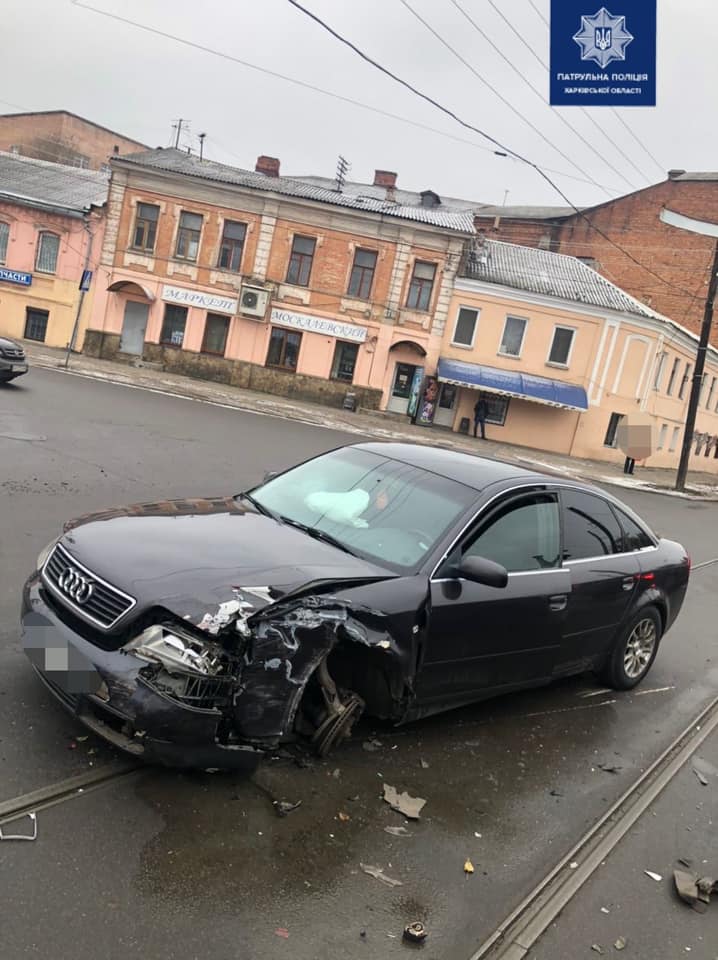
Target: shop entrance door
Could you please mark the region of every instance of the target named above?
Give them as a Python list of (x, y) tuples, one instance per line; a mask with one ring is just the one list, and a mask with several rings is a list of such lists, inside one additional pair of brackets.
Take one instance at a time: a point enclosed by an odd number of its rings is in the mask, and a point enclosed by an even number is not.
[(416, 365), (398, 362), (395, 366), (395, 373), (390, 397), (387, 406), (387, 410), (393, 412), (407, 414), (412, 386), (416, 369)]
[(434, 424), (445, 427), (453, 428), (456, 409), (456, 404), (458, 396), (458, 387), (453, 385), (444, 383), (441, 386), (438, 403), (434, 419)]
[(141, 356), (143, 352), (149, 309), (147, 304), (134, 301), (126, 301), (119, 350), (123, 353)]

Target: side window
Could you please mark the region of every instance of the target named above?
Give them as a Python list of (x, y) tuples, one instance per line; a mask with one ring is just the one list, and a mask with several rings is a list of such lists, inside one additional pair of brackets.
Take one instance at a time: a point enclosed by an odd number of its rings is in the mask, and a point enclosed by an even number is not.
[(623, 511), (618, 508), (614, 508), (618, 516), (624, 532), (624, 548), (626, 552), (634, 551), (654, 546), (654, 542), (645, 530), (642, 528)]
[(537, 570), (557, 567), (560, 563), (560, 532), (558, 504), (556, 494), (536, 493), (513, 498), (501, 506), (489, 516), (467, 540), (462, 548), (462, 556), (479, 556), (501, 564), (510, 572)]
[(614, 554), (622, 552), (623, 532), (609, 504), (600, 497), (574, 490), (566, 490), (561, 493), (563, 508), (564, 534), (564, 560), (569, 561)]

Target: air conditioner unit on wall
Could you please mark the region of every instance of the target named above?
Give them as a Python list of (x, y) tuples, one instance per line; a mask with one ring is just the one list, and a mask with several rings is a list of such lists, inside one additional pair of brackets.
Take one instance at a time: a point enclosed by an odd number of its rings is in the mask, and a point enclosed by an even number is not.
[(270, 291), (261, 287), (242, 285), (240, 293), (239, 304), (239, 313), (259, 319), (263, 319), (265, 317)]

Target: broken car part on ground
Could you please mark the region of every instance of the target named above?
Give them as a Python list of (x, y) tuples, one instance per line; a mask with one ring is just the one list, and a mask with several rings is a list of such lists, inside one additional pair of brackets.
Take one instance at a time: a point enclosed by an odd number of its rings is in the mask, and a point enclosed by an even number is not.
[(134, 756), (180, 766), (244, 767), (281, 743), (303, 737), (322, 755), (348, 736), (361, 712), (397, 723), (594, 668), (614, 687), (628, 690), (643, 679), (655, 658), (661, 638), (679, 614), (691, 566), (681, 545), (656, 537), (628, 508), (608, 495), (579, 484), (460, 453), (405, 444), (366, 443), (342, 448), (295, 467), (236, 497), (152, 503), (101, 512), (73, 521), (42, 553), (23, 593), (23, 645), (39, 676), (64, 705), (89, 728)]

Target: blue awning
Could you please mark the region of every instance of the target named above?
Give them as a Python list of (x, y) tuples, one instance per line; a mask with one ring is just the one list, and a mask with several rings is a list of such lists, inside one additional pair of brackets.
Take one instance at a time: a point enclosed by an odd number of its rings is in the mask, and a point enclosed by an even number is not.
[(588, 399), (583, 387), (562, 381), (446, 358), (439, 358), (438, 377), (439, 381), (486, 392), (515, 397), (560, 408), (582, 411), (588, 410)]

